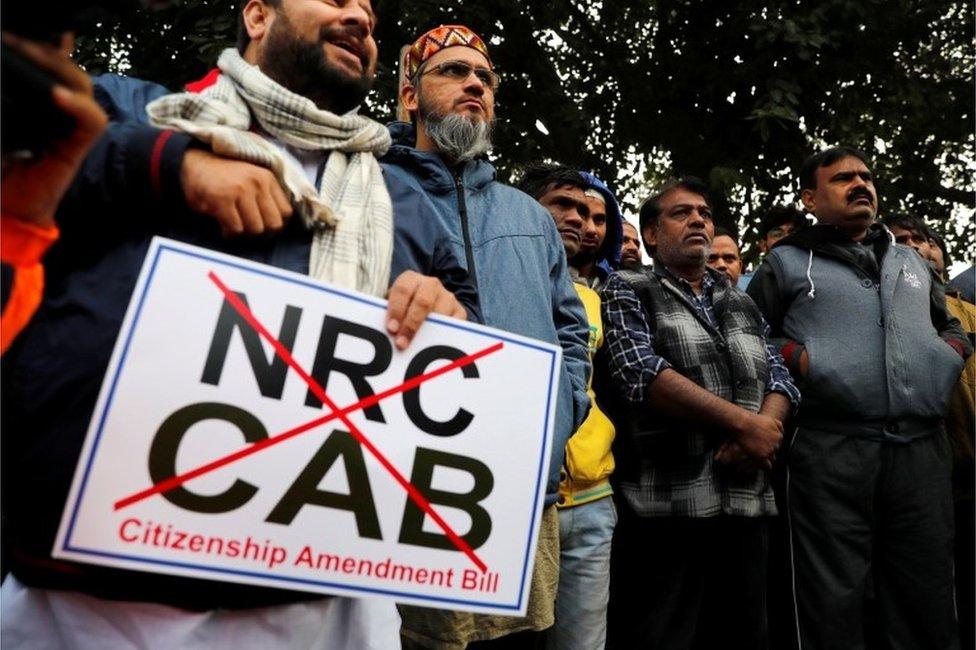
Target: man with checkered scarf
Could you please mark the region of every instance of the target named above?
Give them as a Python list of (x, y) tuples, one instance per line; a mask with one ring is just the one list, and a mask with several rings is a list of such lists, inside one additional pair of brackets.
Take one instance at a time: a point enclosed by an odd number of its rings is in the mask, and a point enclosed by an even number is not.
[(399, 192), (396, 182), (386, 182), (376, 159), (391, 143), (386, 128), (356, 113), (372, 82), (378, 53), (373, 34), (375, 19), (369, 0), (335, 4), (309, 0), (247, 0), (242, 11), (240, 49), (222, 52), (217, 70), (187, 93), (164, 96), (155, 85), (129, 79), (107, 80), (96, 90), (115, 122), (86, 163), (58, 218), (64, 236), (48, 258), (52, 267), (47, 294), (34, 322), (4, 359), (4, 492), (32, 496), (4, 501), (5, 562), (11, 571), (2, 587), (2, 639), (4, 647), (145, 648), (273, 647), (388, 648), (399, 645), (399, 620), (393, 603), (358, 600), (64, 563), (50, 558), (54, 534), (92, 408), (151, 236), (162, 235), (298, 272), (344, 287), (390, 298), (386, 327), (398, 348), (406, 347), (429, 311), (460, 317), (477, 316), (476, 296), (461, 266), (439, 247), (444, 238), (417, 214), (393, 221), (390, 194)]

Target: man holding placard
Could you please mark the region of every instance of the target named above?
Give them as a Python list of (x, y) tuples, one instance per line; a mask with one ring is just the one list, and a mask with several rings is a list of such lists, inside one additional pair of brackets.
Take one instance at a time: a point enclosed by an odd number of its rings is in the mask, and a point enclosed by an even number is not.
[[(100, 568), (52, 560), (50, 553), (69, 482), (127, 304), (153, 233), (310, 275), (345, 288), (385, 296), (393, 272), (420, 266), (408, 255), (395, 253), (389, 194), (375, 157), (385, 152), (390, 140), (383, 127), (350, 111), (363, 100), (372, 83), (376, 66), (375, 19), (369, 1), (332, 6), (306, 0), (251, 0), (243, 5), (241, 53), (229, 49), (221, 56), (219, 77), (203, 93), (162, 98), (149, 111), (159, 130), (135, 123), (114, 126), (67, 201), (62, 241), (52, 253), (47, 295), (36, 320), (4, 360), (4, 494), (4, 506), (6, 555), (11, 572), (3, 586), (3, 640), (6, 645), (70, 643), (73, 647), (112, 647), (126, 644), (155, 647), (204, 647), (215, 639), (239, 639), (243, 645), (386, 647), (397, 641), (397, 618), (390, 604), (325, 598), (303, 593)], [(465, 296), (463, 270), (453, 269), (440, 280), (407, 270), (393, 284), (385, 327), (398, 350), (406, 347), (429, 311), (463, 318), (468, 311), (443, 285), (453, 285)], [(119, 533), (127, 538), (160, 540), (164, 531), (132, 524)], [(223, 234), (266, 234), (262, 239), (221, 240)], [(124, 201), (102, 202), (127, 191)], [(140, 183), (147, 188), (144, 196), (133, 196)], [(96, 164), (115, 155), (117, 164)], [(450, 264), (443, 256), (426, 262)], [(475, 306), (470, 290), (464, 303)]]

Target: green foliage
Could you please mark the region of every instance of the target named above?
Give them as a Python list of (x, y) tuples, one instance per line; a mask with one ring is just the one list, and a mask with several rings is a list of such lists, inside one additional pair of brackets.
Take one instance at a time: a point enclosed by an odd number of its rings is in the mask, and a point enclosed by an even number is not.
[[(874, 160), (883, 210), (910, 210), (922, 216), (944, 234), (954, 258), (973, 258), (976, 151), (973, 128), (974, 10), (969, 0), (821, 0), (815, 3), (792, 0), (727, 2), (691, 0), (551, 0), (528, 3), (517, 0), (383, 0), (379, 5), (380, 68), (368, 111), (384, 121), (394, 116), (398, 49), (436, 24), (457, 22), (469, 25), (485, 38), (504, 80), (497, 99), (499, 120), (495, 151), (503, 179), (530, 159), (549, 158), (591, 169), (614, 185), (632, 213), (651, 185), (672, 174), (694, 174), (706, 179), (722, 197), (717, 208), (720, 224), (741, 226), (744, 240), (754, 239), (759, 215), (773, 204), (796, 200), (794, 171), (809, 153), (825, 145), (843, 143), (863, 148)], [(81, 59), (91, 71), (119, 70), (176, 88), (204, 74), (223, 47), (233, 43), (237, 10), (231, 0), (184, 0), (180, 7), (152, 17), (142, 12), (125, 18), (114, 29), (88, 37), (81, 44)], [(754, 260), (758, 252), (747, 246), (746, 259)], [(538, 119), (549, 133), (535, 127)]]

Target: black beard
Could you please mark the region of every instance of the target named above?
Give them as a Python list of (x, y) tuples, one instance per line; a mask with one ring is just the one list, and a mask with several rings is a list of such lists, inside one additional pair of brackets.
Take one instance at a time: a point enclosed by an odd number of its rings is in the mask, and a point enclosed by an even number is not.
[(326, 57), (323, 46), (327, 30), (323, 30), (323, 37), (317, 42), (309, 42), (294, 36), (294, 30), (285, 13), (280, 10), (269, 32), (264, 51), (258, 66), (267, 76), (287, 89), (312, 101), (318, 108), (341, 115), (360, 105), (370, 91), (373, 81), (373, 76), (364, 70), (361, 76), (355, 77), (341, 70)]
[(643, 265), (640, 260), (621, 259), (620, 267), (626, 270), (636, 271), (640, 271)]
[(569, 265), (577, 268), (597, 261), (600, 256), (600, 248), (592, 251), (580, 251), (569, 260)]

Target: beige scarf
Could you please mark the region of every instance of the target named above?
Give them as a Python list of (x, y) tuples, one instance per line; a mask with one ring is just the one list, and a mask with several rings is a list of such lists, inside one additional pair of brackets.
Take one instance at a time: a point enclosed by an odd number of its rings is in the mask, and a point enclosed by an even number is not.
[[(184, 132), (209, 145), (215, 154), (254, 163), (270, 169), (288, 194), (302, 221), (314, 232), (309, 264), (309, 276), (380, 297), (385, 296), (388, 287), (393, 243), (391, 202), (377, 160), (390, 146), (390, 136), (382, 124), (353, 113), (340, 116), (316, 107), (312, 101), (289, 91), (243, 60), (234, 48), (223, 51), (217, 63), (222, 73), (214, 84), (201, 93), (179, 93), (158, 98), (146, 107), (153, 125)], [(250, 131), (252, 114), (262, 129), (283, 143), (299, 149), (329, 152), (318, 190), (308, 180), (305, 172), (266, 138)]]

